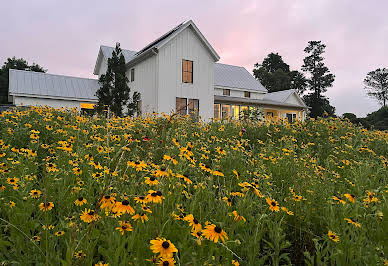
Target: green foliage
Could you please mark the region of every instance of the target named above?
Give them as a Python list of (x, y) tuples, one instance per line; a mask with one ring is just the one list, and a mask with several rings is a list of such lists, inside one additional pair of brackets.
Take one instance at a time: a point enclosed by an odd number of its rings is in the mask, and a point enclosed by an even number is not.
[[(150, 241), (160, 235), (171, 241), (179, 251), (173, 256), (178, 265), (231, 265), (233, 259), (243, 265), (380, 265), (388, 258), (388, 207), (387, 194), (388, 158), (388, 133), (380, 131), (369, 131), (343, 120), (331, 118), (290, 124), (255, 121), (214, 122), (210, 123), (196, 122), (189, 118), (171, 116), (138, 118), (124, 117), (82, 117), (76, 112), (33, 107), (27, 110), (17, 109), (0, 113), (0, 195), (0, 263), (23, 265), (94, 265), (100, 261), (114, 265), (151, 265)], [(103, 196), (114, 196), (118, 203), (127, 198), (137, 215), (144, 212), (143, 203), (136, 202), (135, 197), (149, 195), (149, 190), (159, 191), (164, 197), (160, 203), (144, 202), (152, 213), (145, 212), (150, 220), (143, 222), (134, 220), (132, 214), (125, 213), (116, 218), (117, 213), (100, 205)], [(199, 239), (191, 234), (191, 226), (183, 219), (191, 213), (204, 228), (207, 222), (220, 226), (227, 233), (228, 241), (216, 243), (205, 238)], [(80, 218), (85, 208), (93, 210), (100, 217), (89, 224)], [(134, 230), (122, 234), (117, 229), (120, 220), (130, 222)], [(53, 201), (54, 207), (46, 213), (40, 210), (39, 203)], [(332, 241), (328, 235), (329, 229), (339, 236), (339, 242)], [(279, 208), (272, 211), (267, 199), (275, 200)], [(88, 201), (80, 207), (74, 203), (81, 196)], [(145, 180), (154, 176), (159, 183), (151, 186)], [(30, 196), (34, 188), (43, 193), (36, 199)], [(236, 221), (233, 210), (246, 219)], [(48, 171), (48, 163), (55, 164), (56, 171)], [(360, 226), (347, 222), (346, 218), (353, 218)], [(82, 250), (86, 257), (78, 258), (74, 255)], [(354, 202), (350, 201), (344, 194), (354, 194)], [(61, 237), (54, 234), (59, 231), (65, 231)], [(14, 185), (10, 178), (20, 178)], [(77, 173), (75, 167), (83, 171)]]
[(40, 72), (44, 72), (48, 71), (44, 69), (39, 65), (34, 63), (30, 66), (28, 63), (25, 59), (12, 57), (13, 58), (7, 58), (7, 60), (3, 65), (0, 70), (0, 104), (6, 104), (8, 103), (8, 99), (9, 77), (9, 69), (13, 69), (29, 71)]
[(373, 98), (374, 98), (385, 107), (387, 103), (388, 99), (388, 69), (384, 68), (380, 69), (380, 68), (376, 69), (376, 70), (369, 72), (364, 80), (365, 88), (367, 91), (367, 95)]
[(117, 43), (115, 48), (112, 53), (112, 57), (108, 58), (107, 69), (106, 73), (100, 76), (99, 81), (101, 87), (97, 90), (96, 95), (99, 101), (95, 109), (100, 113), (109, 109), (114, 115), (122, 117), (124, 114), (124, 108), (127, 108), (127, 114), (131, 116), (137, 111), (138, 102), (140, 101), (140, 95), (138, 92), (134, 92), (133, 99), (131, 102), (130, 97), (130, 89), (128, 85), (128, 79), (126, 75), (126, 67), (124, 55), (122, 54), (122, 50), (119, 43)]
[(328, 87), (331, 87), (334, 81), (335, 77), (329, 70), (325, 65), (323, 61), (324, 59), (323, 55), (325, 51), (326, 45), (319, 41), (309, 41), (307, 46), (303, 51), (308, 55), (303, 59), (304, 63), (302, 66), (303, 71), (309, 74), (307, 80), (309, 93), (305, 99), (308, 106), (311, 107), (310, 112), (310, 117), (317, 118), (318, 116), (323, 117), (326, 111), (329, 115), (334, 114), (335, 109), (330, 104), (328, 99), (321, 94), (326, 92)]
[(289, 65), (284, 62), (281, 56), (277, 53), (270, 53), (266, 57), (261, 64), (256, 63), (254, 66), (253, 73), (254, 77), (259, 80), (262, 84), (269, 92), (273, 92), (291, 89), (295, 89), (299, 94), (303, 93), (306, 88), (307, 83), (306, 79), (302, 73), (296, 70), (290, 71)]
[(373, 112), (369, 114), (364, 118), (357, 118), (356, 114), (348, 113), (344, 113), (342, 117), (345, 119), (349, 119), (350, 122), (357, 125), (362, 125), (364, 128), (369, 129), (384, 130), (388, 130), (388, 107), (382, 107), (377, 111)]

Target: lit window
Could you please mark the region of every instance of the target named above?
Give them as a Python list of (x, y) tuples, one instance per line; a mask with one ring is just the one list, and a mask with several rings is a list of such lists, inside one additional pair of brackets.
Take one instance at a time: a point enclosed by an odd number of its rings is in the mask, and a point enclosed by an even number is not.
[(186, 60), (182, 60), (182, 82), (185, 83), (193, 83), (193, 61)]
[(220, 112), (221, 106), (220, 104), (214, 104), (214, 118), (218, 119), (222, 118), (219, 116), (221, 116)]
[(193, 117), (198, 118), (199, 114), (199, 100), (197, 99), (189, 99), (189, 114)]
[(226, 119), (230, 117), (230, 105), (224, 104), (222, 104), (222, 119)]
[(239, 118), (240, 112), (239, 114), (239, 109), (240, 109), (238, 105), (234, 105), (230, 106), (232, 107), (232, 118), (238, 120)]

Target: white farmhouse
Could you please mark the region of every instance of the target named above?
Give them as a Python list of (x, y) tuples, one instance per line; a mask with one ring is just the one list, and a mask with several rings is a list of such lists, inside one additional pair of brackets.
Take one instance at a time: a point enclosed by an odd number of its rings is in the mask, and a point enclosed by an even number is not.
[[(123, 50), (123, 54), (126, 60), (128, 84), (132, 92), (137, 91), (141, 94), (140, 110), (142, 114), (155, 112), (160, 113), (167, 113), (176, 112), (180, 114), (198, 113), (204, 121), (213, 118), (231, 118), (238, 119), (243, 110), (258, 111), (269, 119), (287, 118), (291, 121), (296, 120), (304, 120), (307, 107), (297, 93), (293, 90), (270, 93), (243, 67), (215, 63), (221, 58), (191, 20), (177, 26), (139, 51)], [(90, 79), (16, 70), (10, 70), (9, 97), (15, 106), (44, 105), (55, 107), (66, 107), (82, 109), (91, 109), (97, 101), (95, 94), (99, 87), (98, 79)], [(98, 76), (105, 74), (107, 67), (107, 59), (112, 55), (113, 47), (100, 46), (99, 52), (93, 73)]]

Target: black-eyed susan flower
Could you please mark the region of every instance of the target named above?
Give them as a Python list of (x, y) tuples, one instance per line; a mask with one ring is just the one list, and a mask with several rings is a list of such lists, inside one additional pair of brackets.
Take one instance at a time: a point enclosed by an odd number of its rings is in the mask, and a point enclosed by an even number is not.
[(237, 213), (237, 211), (234, 211), (228, 215), (234, 217), (234, 221), (237, 222), (241, 221), (246, 222), (246, 221), (245, 217), (242, 216)]
[(192, 228), (192, 231), (198, 232), (196, 231), (201, 231), (202, 227), (202, 226), (199, 222), (192, 214), (189, 214), (187, 215), (182, 219), (185, 221), (189, 222), (189, 226), (193, 227)]
[(93, 266), (109, 266), (109, 264), (107, 263), (105, 263), (101, 261), (100, 261)]
[(336, 243), (339, 242), (339, 236), (334, 232), (330, 230), (329, 229), (328, 234), (329, 238)]
[(74, 203), (75, 203), (76, 206), (81, 206), (87, 203), (87, 201), (84, 197), (80, 197), (76, 199)]
[(56, 234), (55, 235), (58, 237), (62, 236), (66, 233), (63, 231), (58, 231), (54, 233)]
[(30, 239), (35, 242), (39, 242), (41, 240), (40, 236), (34, 236)]
[(11, 185), (16, 185), (20, 179), (15, 177), (11, 177), (13, 178), (7, 178), (7, 183)]
[(41, 211), (46, 212), (52, 210), (54, 206), (54, 203), (52, 202), (43, 202), (39, 204), (39, 207)]
[(144, 222), (149, 220), (148, 216), (144, 213), (140, 213), (142, 214), (136, 214), (133, 216), (132, 217), (133, 220), (136, 221), (140, 219), (143, 224)]
[(332, 196), (332, 199), (338, 202), (339, 203), (343, 204), (344, 205), (347, 203), (338, 196)]
[(350, 224), (354, 225), (356, 227), (361, 227), (361, 224), (357, 222), (354, 218), (345, 218), (344, 220), (348, 222)]
[(161, 167), (159, 168), (155, 171), (153, 173), (154, 176), (157, 177), (168, 177), (170, 173), (169, 173), (168, 169), (165, 168), (165, 167)]
[(232, 260), (232, 265), (235, 266), (239, 266), (240, 265), (238, 261), (236, 260)]
[(106, 195), (102, 197), (100, 201), (100, 208), (102, 209), (106, 209), (110, 210), (114, 207), (116, 200), (115, 202), (115, 197), (114, 197), (110, 195)]
[(153, 176), (149, 177), (145, 177), (145, 183), (150, 186), (158, 185), (159, 183), (159, 181)]
[(86, 255), (82, 250), (78, 250), (80, 251), (75, 252), (74, 257), (77, 259), (82, 259), (86, 257)]
[(210, 225), (206, 225), (204, 230), (202, 230), (202, 232), (205, 238), (214, 242), (217, 243), (220, 238), (225, 244), (225, 242), (228, 238), (228, 237), (225, 231), (219, 226), (217, 226), (213, 224), (208, 224)]
[(267, 197), (266, 200), (267, 204), (269, 205), (269, 209), (273, 212), (273, 211), (278, 212), (279, 210), (279, 206), (276, 200), (270, 199), (272, 198)]
[(82, 174), (82, 170), (78, 167), (74, 167), (76, 168), (73, 168), (73, 171), (75, 175), (81, 175)]
[(146, 204), (148, 201), (145, 196), (137, 196), (135, 197), (134, 198), (135, 202), (141, 204)]
[(127, 222), (123, 221), (119, 221), (119, 225), (121, 226), (117, 227), (116, 226), (116, 230), (120, 231), (123, 236), (126, 231), (132, 231), (133, 229), (131, 224)]
[(346, 193), (346, 194), (343, 195), (352, 203), (355, 203), (355, 195)]
[(94, 221), (99, 219), (101, 217), (97, 214), (96, 214), (94, 210), (86, 209), (85, 207), (85, 209), (80, 216), (81, 220), (86, 223), (90, 223)]
[(122, 214), (128, 213), (132, 215), (136, 212), (135, 211), (130, 205), (129, 201), (125, 199), (122, 202), (118, 201), (116, 202), (114, 208), (113, 206), (113, 211), (115, 211)]
[(16, 203), (13, 201), (9, 201), (9, 207), (12, 208), (16, 206)]
[(292, 216), (295, 214), (293, 212), (289, 210), (285, 207), (281, 207), (281, 210), (287, 213), (288, 215)]
[(191, 231), (191, 235), (195, 237), (197, 241), (197, 244), (200, 245), (201, 245), (201, 243), (203, 239), (203, 235), (202, 231)]
[(158, 264), (156, 265), (161, 266), (170, 266), (175, 265), (176, 262), (173, 257), (167, 256), (162, 256), (159, 260)]
[(36, 199), (40, 197), (41, 195), (41, 191), (39, 190), (33, 189), (35, 190), (31, 190), (30, 193), (30, 197)]
[(50, 172), (58, 172), (58, 170), (56, 166), (56, 164), (52, 163), (47, 163), (46, 166), (47, 171)]
[(161, 191), (159, 191), (149, 190), (147, 197), (146, 195), (147, 202), (156, 203), (162, 203), (162, 200), (166, 198), (163, 196)]
[(158, 254), (158, 252), (161, 257), (172, 257), (174, 252), (175, 253), (179, 251), (178, 250), (175, 246), (170, 240), (166, 240), (166, 239), (162, 237), (158, 237), (158, 238), (151, 240), (150, 241), (151, 246), (150, 247), (153, 253)]
[(238, 180), (240, 176), (241, 175), (237, 172), (239, 171), (233, 170), (233, 172), (235, 175)]

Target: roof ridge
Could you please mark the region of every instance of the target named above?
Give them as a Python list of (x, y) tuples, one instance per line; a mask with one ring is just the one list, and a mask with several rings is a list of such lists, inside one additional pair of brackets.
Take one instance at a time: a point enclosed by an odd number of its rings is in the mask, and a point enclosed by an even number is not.
[(241, 66), (234, 65), (223, 63), (216, 63), (214, 64), (224, 65), (236, 67), (241, 68), (247, 69), (245, 67)]
[(13, 69), (9, 69), (9, 71), (25, 72), (36, 74), (48, 75), (55, 76), (70, 78), (86, 79), (90, 80), (94, 80), (98, 81), (98, 79), (88, 78), (72, 76), (60, 74), (56, 74), (43, 72), (29, 71), (25, 70)]

